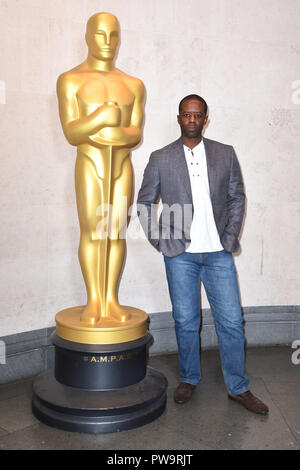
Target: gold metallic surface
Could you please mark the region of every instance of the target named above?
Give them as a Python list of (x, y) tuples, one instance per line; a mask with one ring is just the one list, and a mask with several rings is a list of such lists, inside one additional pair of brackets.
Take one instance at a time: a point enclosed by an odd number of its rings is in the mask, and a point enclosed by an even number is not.
[[(119, 26), (117, 18), (109, 13), (97, 13), (87, 21), (86, 40), (88, 47), (88, 56), (86, 61), (60, 76), (57, 83), (57, 90), (60, 118), (64, 134), (69, 143), (77, 147), (77, 157), (75, 169), (76, 197), (80, 231), (79, 259), (87, 293), (87, 304), (80, 312), (76, 321), (73, 316), (70, 336), (74, 336), (74, 322), (77, 322), (76, 341), (86, 342), (86, 332), (101, 328), (106, 329), (107, 322), (117, 331), (116, 335), (121, 339), (120, 324), (126, 331), (127, 325), (134, 323), (139, 324), (138, 315), (133, 314), (130, 307), (119, 306), (117, 291), (126, 249), (125, 237), (120, 237), (129, 224), (128, 209), (132, 203), (133, 181), (133, 172), (129, 151), (140, 142), (142, 135), (141, 127), (143, 122), (144, 108), (144, 86), (141, 80), (130, 76), (114, 67), (114, 60), (119, 39)], [(97, 228), (100, 221), (104, 220), (103, 208), (112, 205), (108, 215), (111, 219), (113, 213), (118, 223), (105, 239), (100, 237)], [(64, 338), (68, 340), (66, 319), (63, 327), (59, 323), (59, 331), (63, 331)], [(100, 334), (96, 337), (102, 338)]]
[(76, 307), (65, 309), (57, 313), (56, 318), (56, 334), (64, 339), (75, 342), (89, 344), (113, 344), (131, 341), (143, 337), (147, 332), (147, 323), (148, 315), (141, 310), (131, 307), (122, 306), (125, 312), (130, 315), (130, 319), (125, 322), (118, 322), (108, 317), (102, 319), (101, 323), (101, 327), (97, 326), (91, 327), (89, 323), (84, 323), (79, 320), (86, 306)]

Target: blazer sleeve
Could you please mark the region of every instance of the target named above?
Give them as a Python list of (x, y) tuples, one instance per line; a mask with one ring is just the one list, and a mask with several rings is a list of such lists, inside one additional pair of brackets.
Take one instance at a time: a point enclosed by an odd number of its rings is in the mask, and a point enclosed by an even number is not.
[(238, 237), (240, 232), (245, 210), (245, 196), (243, 180), (238, 160), (234, 150), (232, 147), (232, 154), (230, 174), (227, 197), (227, 207), (228, 221), (221, 239), (226, 238), (227, 245), (232, 245), (232, 251), (236, 251), (239, 247)]
[(142, 184), (138, 194), (137, 205), (137, 213), (142, 227), (150, 243), (158, 250), (159, 245), (159, 228), (157, 220), (157, 201), (160, 194), (160, 180), (156, 154), (152, 153), (144, 172)]

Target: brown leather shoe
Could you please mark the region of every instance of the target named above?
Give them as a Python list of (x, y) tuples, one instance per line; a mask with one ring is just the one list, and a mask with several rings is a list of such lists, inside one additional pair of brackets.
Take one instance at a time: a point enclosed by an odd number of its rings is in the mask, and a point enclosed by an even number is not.
[(270, 412), (269, 411), (268, 407), (260, 400), (252, 394), (250, 390), (238, 395), (234, 395), (228, 394), (228, 397), (232, 400), (236, 401), (243, 405), (244, 407), (253, 412), (259, 414), (266, 415)]
[(181, 381), (179, 385), (176, 389), (174, 393), (174, 401), (179, 404), (181, 404), (185, 403), (189, 401), (196, 386), (189, 383), (182, 382)]

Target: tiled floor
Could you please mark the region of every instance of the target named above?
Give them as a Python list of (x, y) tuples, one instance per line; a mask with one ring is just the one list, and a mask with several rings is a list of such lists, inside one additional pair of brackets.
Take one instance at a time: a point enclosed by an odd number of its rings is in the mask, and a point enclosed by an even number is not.
[(292, 349), (288, 347), (270, 347), (266, 348), (248, 348), (246, 356), (246, 367), (251, 390), (267, 403), (271, 411), (268, 417), (253, 414), (234, 402), (228, 400), (221, 373), (218, 351), (204, 351), (201, 356), (203, 377), (190, 402), (184, 405), (175, 405), (172, 396), (177, 383), (178, 369), (176, 354), (150, 357), (150, 365), (165, 374), (169, 383), (167, 408), (163, 415), (151, 423), (136, 429), (110, 434), (85, 434), (68, 432), (49, 427), (39, 422), (31, 413), (31, 401), (32, 379), (26, 380), (0, 387), (0, 449), (83, 449), (136, 450), (145, 449), (156, 450), (161, 449), (176, 450), (225, 449), (300, 449), (300, 365), (293, 365), (291, 361)]

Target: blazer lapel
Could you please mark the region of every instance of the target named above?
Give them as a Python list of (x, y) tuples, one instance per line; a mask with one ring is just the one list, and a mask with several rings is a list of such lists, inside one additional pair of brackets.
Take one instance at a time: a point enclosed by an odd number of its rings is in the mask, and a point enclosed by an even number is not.
[(192, 202), (192, 196), (190, 180), (188, 169), (184, 152), (183, 145), (181, 138), (177, 139), (173, 145), (174, 145), (172, 153), (170, 156), (171, 158), (171, 164), (176, 171), (179, 177), (180, 182), (182, 187), (187, 192), (188, 200)]
[(211, 199), (212, 199), (214, 192), (215, 187), (216, 169), (215, 160), (211, 141), (203, 137), (203, 141), (206, 155), (207, 165), (208, 176), (210, 192)]
[[(181, 138), (180, 138), (174, 142), (172, 151), (170, 155), (171, 160), (170, 163), (176, 171), (177, 174), (179, 175), (180, 181), (186, 192), (190, 201), (192, 201), (192, 196), (190, 180), (189, 174), (184, 152), (183, 145)], [(208, 177), (210, 192), (211, 200), (214, 193), (215, 188), (216, 174), (216, 169), (215, 158), (213, 148), (213, 144), (210, 140), (203, 137), (203, 142), (206, 156)]]

